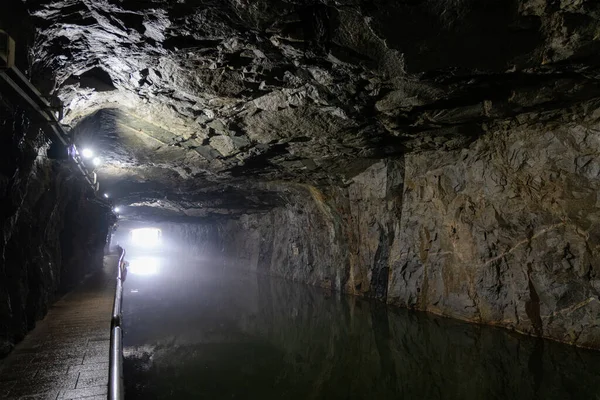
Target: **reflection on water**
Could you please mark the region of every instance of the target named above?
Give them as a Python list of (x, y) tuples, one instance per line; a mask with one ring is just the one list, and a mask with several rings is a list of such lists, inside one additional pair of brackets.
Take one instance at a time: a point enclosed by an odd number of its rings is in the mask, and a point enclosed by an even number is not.
[(129, 274), (140, 275), (156, 275), (159, 271), (159, 266), (162, 260), (158, 257), (139, 256), (141, 257), (133, 257), (128, 260), (128, 266), (127, 270)]
[(126, 399), (462, 399), (600, 399), (600, 352), (587, 351), (551, 342), (528, 338), (492, 328), (476, 326), (405, 310), (388, 308), (380, 304), (283, 281), (249, 274), (215, 273), (208, 264), (184, 265), (162, 257), (152, 269), (153, 273), (129, 274), (125, 286), (124, 310)]

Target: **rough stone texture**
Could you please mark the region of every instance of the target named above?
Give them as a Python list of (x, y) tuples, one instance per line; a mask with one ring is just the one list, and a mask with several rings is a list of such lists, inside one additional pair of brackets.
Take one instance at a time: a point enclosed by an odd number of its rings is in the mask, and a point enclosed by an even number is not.
[(107, 235), (110, 218), (110, 209), (104, 204), (94, 201), (89, 187), (64, 162), (48, 159), (47, 152), (51, 145), (37, 125), (27, 118), (25, 112), (5, 98), (1, 98), (0, 110), (2, 117), (0, 124), (0, 320), (0, 356), (5, 355), (44, 315), (57, 294), (66, 291), (83, 278), (86, 274), (102, 265), (103, 247)]
[(401, 233), (398, 239), (401, 255), (393, 269), (388, 300), (395, 304), (417, 308), (472, 321), (503, 325), (525, 332), (591, 347), (600, 347), (600, 257), (600, 204), (598, 200), (600, 161), (600, 139), (596, 113), (584, 124), (565, 121), (560, 124), (511, 125), (485, 136), (467, 149), (459, 151), (427, 153), (407, 156)]
[[(98, 201), (73, 166), (66, 161), (66, 150), (52, 141), (52, 137), (42, 131), (46, 126), (3, 82), (0, 86), (0, 357), (6, 355), (45, 314), (54, 300), (78, 283), (85, 275), (102, 266), (103, 246), (113, 217), (107, 204)], [(27, 74), (30, 70), (31, 54), (29, 50), (34, 42), (34, 29), (24, 4), (10, 1), (0, 16), (0, 29), (6, 29), (17, 42), (16, 62), (19, 68)]]
[(30, 52), (32, 78), (44, 92), (59, 98), (65, 106), (63, 123), (73, 128), (72, 135), (79, 146), (93, 146), (105, 162), (99, 171), (102, 185), (122, 207), (124, 218), (211, 222), (219, 233), (213, 238), (230, 262), (259, 271), (473, 321), (496, 324), (581, 345), (598, 347), (597, 220), (597, 113), (600, 94), (600, 3), (594, 0), (453, 0), (401, 1), (313, 0), (139, 1), (43, 0), (25, 2), (38, 34)]
[[(25, 3), (38, 33), (30, 57), (33, 62), (32, 77), (42, 90), (60, 98), (65, 107), (63, 123), (76, 127), (73, 134), (79, 144), (95, 146), (106, 162), (99, 172), (105, 188), (115, 193), (135, 218), (156, 213), (182, 216), (239, 215), (246, 205), (242, 200), (258, 181), (286, 180), (320, 186), (343, 185), (377, 158), (393, 157), (411, 150), (463, 148), (492, 126), (530, 111), (546, 112), (556, 119), (567, 106), (600, 96), (598, 61), (600, 5), (595, 0), (566, 1), (544, 0), (476, 1), (314, 0), (138, 1), (43, 0)], [(239, 192), (223, 205), (205, 208), (205, 199), (222, 192)], [(264, 195), (257, 208), (275, 205), (276, 199)]]
[(226, 256), (233, 258), (235, 264), (296, 280), (386, 300), (392, 304), (428, 311), (469, 321), (499, 325), (523, 332), (589, 347), (600, 347), (600, 265), (599, 206), (600, 143), (597, 121), (598, 115), (592, 114), (583, 122), (510, 124), (485, 136), (464, 150), (427, 152), (406, 155), (405, 169), (397, 162), (377, 163), (355, 178), (344, 192), (328, 197), (313, 188), (304, 190), (303, 198), (289, 198), (289, 206), (261, 215), (254, 214), (225, 224)]
[(392, 240), (399, 228), (403, 166), (398, 160), (376, 163), (354, 179), (347, 189), (332, 188), (327, 192), (323, 192), (312, 186), (289, 185), (281, 193), (287, 205), (265, 214), (256, 213), (223, 223), (220, 230), (221, 246), (226, 258), (234, 265), (328, 288), (363, 294), (382, 299), (386, 299)]

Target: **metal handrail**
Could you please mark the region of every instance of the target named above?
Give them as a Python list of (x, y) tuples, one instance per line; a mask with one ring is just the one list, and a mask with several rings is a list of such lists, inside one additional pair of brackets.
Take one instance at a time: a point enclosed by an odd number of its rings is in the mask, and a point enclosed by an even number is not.
[(123, 362), (122, 330), (121, 326), (122, 318), (122, 302), (123, 284), (125, 263), (124, 259), (126, 252), (121, 247), (121, 254), (118, 263), (117, 282), (113, 307), (111, 322), (109, 369), (108, 400), (124, 400), (123, 377), (123, 372), (122, 368)]
[(120, 325), (111, 329), (111, 349), (110, 358), (111, 360), (109, 372), (109, 381), (108, 400), (120, 400), (124, 399), (123, 378), (123, 366), (122, 339), (122, 331)]
[[(49, 103), (28, 79), (16, 66), (10, 63), (5, 66), (0, 66), (0, 82), (3, 81), (37, 113), (46, 123), (52, 132), (60, 142), (65, 146), (69, 146), (71, 141), (68, 134), (53, 113), (53, 109)], [(90, 179), (91, 173), (79, 157), (70, 157), (70, 160), (74, 162), (84, 178), (94, 191), (97, 192), (99, 188), (99, 184)], [(59, 114), (62, 115), (62, 109)], [(5, 32), (0, 30), (4, 34)]]

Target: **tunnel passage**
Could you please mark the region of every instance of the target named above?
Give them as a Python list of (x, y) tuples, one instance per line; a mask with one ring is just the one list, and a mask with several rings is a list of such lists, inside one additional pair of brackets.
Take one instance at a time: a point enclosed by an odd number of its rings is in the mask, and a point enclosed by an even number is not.
[[(571, 2), (517, 0), (501, 1), (350, 2), (267, 0), (254, 1), (116, 2), (46, 0), (24, 3), (12, 0), (0, 17), (0, 28), (16, 42), (16, 65), (47, 102), (47, 121), (35, 120), (31, 107), (12, 98), (4, 84), (0, 89), (0, 190), (2, 237), (0, 244), (0, 354), (7, 354), (46, 312), (53, 302), (90, 272), (98, 271), (107, 234), (113, 233), (112, 242), (128, 242), (122, 233), (134, 228), (158, 228), (169, 250), (189, 263), (210, 260), (215, 271), (248, 272), (315, 286), (326, 292), (356, 295), (369, 303), (411, 309), (595, 349), (600, 348), (600, 207), (598, 202), (600, 165), (599, 5), (591, 0)], [(83, 181), (69, 159), (74, 144), (92, 171)], [(132, 270), (160, 274), (162, 267), (141, 254), (143, 261), (132, 260)], [(64, 133), (64, 143), (47, 135), (48, 123)], [(3, 57), (2, 74), (14, 74)], [(389, 330), (376, 328), (378, 337), (389, 335)], [(93, 175), (92, 193), (85, 182)]]

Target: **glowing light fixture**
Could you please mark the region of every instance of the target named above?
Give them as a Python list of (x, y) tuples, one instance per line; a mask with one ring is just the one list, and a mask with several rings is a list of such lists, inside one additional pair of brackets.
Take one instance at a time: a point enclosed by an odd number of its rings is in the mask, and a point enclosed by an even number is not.
[(100, 166), (101, 164), (102, 163), (100, 158), (99, 157), (95, 157), (92, 161), (93, 165), (96, 167)]
[(139, 246), (148, 247), (154, 247), (158, 245), (160, 241), (162, 234), (161, 230), (157, 228), (142, 228), (138, 229), (132, 229), (130, 232), (132, 244)]
[(91, 149), (87, 148), (84, 148), (81, 153), (83, 157), (88, 159), (93, 157), (94, 153)]
[(156, 275), (159, 271), (159, 259), (152, 257), (140, 257), (138, 258), (133, 258), (129, 260), (128, 273), (136, 275)]
[(117, 213), (121, 211), (121, 208), (119, 207), (115, 207), (114, 206), (113, 211)]
[(109, 198), (109, 194), (108, 193), (104, 193), (103, 195), (105, 198)]

